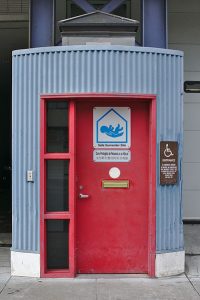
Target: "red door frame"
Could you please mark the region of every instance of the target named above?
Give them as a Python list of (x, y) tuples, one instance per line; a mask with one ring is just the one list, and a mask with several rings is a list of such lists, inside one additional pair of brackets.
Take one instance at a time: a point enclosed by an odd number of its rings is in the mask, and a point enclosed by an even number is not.
[[(40, 261), (41, 277), (74, 277), (76, 274), (76, 257), (75, 253), (76, 243), (75, 239), (76, 233), (75, 223), (76, 221), (76, 188), (75, 184), (76, 164), (76, 139), (75, 135), (76, 129), (76, 101), (93, 101), (100, 100), (104, 102), (107, 101), (121, 101), (126, 100), (131, 101), (144, 101), (149, 103), (149, 178), (149, 185), (148, 234), (148, 276), (155, 277), (155, 263), (156, 241), (156, 95), (136, 94), (124, 94), (108, 93), (104, 94), (90, 93), (82, 93), (80, 94), (47, 94), (41, 95), (40, 116), (41, 116), (40, 131), (40, 214)], [(45, 177), (46, 171), (46, 160), (50, 159), (65, 159), (70, 161), (69, 178), (69, 212), (46, 212), (46, 181)], [(69, 153), (46, 153), (46, 105), (47, 101), (69, 101)], [(69, 270), (47, 270), (46, 263), (46, 220), (50, 219), (62, 219), (69, 220)]]

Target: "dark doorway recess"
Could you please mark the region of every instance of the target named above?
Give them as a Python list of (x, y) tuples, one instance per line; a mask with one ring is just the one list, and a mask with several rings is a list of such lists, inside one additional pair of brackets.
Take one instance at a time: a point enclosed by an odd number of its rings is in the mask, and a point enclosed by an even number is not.
[(0, 118), (1, 122), (0, 131), (1, 148), (0, 159), (0, 246), (11, 246), (12, 216), (12, 208), (11, 185), (11, 148), (11, 60), (3, 59), (0, 58), (0, 74), (4, 74), (1, 79), (0, 84), (0, 100), (1, 98), (0, 107)]

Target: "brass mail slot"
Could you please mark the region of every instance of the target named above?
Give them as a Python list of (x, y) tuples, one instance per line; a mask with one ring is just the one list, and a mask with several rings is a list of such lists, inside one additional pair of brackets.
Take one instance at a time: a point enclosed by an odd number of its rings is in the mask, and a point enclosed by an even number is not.
[(105, 188), (129, 188), (129, 180), (102, 180), (102, 187)]

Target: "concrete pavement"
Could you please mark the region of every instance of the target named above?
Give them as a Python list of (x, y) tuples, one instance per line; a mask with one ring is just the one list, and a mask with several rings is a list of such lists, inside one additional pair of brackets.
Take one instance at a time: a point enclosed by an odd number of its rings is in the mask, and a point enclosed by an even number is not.
[(38, 300), (42, 299), (53, 300), (126, 300), (141, 300), (145, 299), (160, 300), (185, 300), (183, 299), (191, 300), (200, 299), (200, 277), (187, 277), (184, 273), (183, 275), (169, 278), (155, 279), (151, 279), (147, 277), (130, 276), (122, 275), (80, 276), (74, 279), (44, 279), (36, 278), (14, 277), (10, 276), (9, 255), (9, 248), (0, 248), (0, 300), (13, 300), (17, 299)]

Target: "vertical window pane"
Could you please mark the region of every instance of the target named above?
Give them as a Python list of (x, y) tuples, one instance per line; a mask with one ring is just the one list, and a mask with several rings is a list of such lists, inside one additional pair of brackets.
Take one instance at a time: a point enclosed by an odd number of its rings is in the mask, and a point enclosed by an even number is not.
[(69, 221), (67, 220), (47, 220), (47, 268), (50, 269), (68, 269), (69, 267)]
[(67, 152), (68, 150), (68, 103), (63, 101), (61, 102), (55, 101), (53, 102), (48, 102), (47, 105), (47, 152)]
[(69, 204), (69, 199), (68, 186), (69, 182), (68, 178), (69, 170), (69, 161), (65, 160), (49, 160), (47, 161), (46, 170), (47, 174), (46, 185), (46, 210), (49, 211), (68, 211), (69, 207), (68, 202)]

